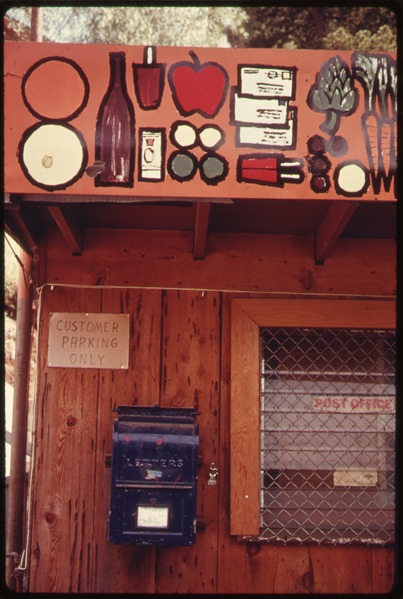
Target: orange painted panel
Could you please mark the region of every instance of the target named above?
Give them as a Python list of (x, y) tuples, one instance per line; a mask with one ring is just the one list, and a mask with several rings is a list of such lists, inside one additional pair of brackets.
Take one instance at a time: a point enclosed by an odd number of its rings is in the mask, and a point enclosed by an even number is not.
[(5, 191), (12, 193), (45, 193), (172, 198), (348, 199), (395, 201), (396, 196), (396, 57), (386, 53), (306, 50), (155, 47), (6, 42), (5, 50)]

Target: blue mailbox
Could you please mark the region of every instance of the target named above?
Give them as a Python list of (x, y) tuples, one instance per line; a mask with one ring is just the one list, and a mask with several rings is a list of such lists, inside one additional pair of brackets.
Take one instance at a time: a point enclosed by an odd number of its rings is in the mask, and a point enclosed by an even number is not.
[(119, 417), (114, 421), (113, 432), (111, 494), (108, 533), (108, 540), (114, 543), (157, 545), (190, 545), (195, 542), (196, 526), (197, 479), (199, 438), (195, 410), (186, 408), (121, 406), (116, 409)]

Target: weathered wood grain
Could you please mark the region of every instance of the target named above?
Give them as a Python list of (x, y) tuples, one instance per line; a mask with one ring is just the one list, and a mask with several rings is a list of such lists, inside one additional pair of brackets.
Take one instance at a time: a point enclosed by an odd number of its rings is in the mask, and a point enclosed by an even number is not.
[(260, 358), (259, 327), (240, 306), (236, 299), (232, 304), (231, 321), (231, 408), (230, 429), (231, 433), (230, 448), (230, 469), (231, 481), (230, 498), (231, 518), (230, 530), (232, 535), (259, 535), (259, 497), (260, 475), (260, 402), (259, 369)]
[(315, 593), (329, 594), (334, 593), (336, 589), (338, 593), (350, 594), (361, 593), (371, 593), (372, 583), (371, 547), (361, 546), (325, 546), (311, 545), (310, 549)]
[(95, 488), (93, 574), (92, 587), (94, 592), (111, 593), (154, 593), (155, 583), (153, 573), (155, 569), (155, 548), (135, 545), (116, 545), (107, 541), (107, 527), (110, 496), (111, 469), (105, 466), (105, 457), (112, 452), (112, 431), (113, 419), (118, 416), (111, 411), (119, 405), (158, 405), (159, 392), (160, 318), (161, 292), (156, 290), (147, 291), (110, 289), (102, 291), (102, 311), (108, 313), (123, 313), (130, 314), (130, 349), (128, 370), (101, 370), (99, 374), (99, 382), (97, 422), (96, 471)]
[[(30, 590), (38, 592), (189, 593), (379, 593), (389, 592), (393, 583), (394, 547), (330, 547), (313, 545), (291, 546), (240, 543), (230, 532), (230, 486), (229, 482), (231, 389), (231, 302), (234, 297), (240, 308), (245, 294), (221, 294), (214, 292), (151, 289), (44, 288), (40, 321), (37, 415), (30, 578)], [(110, 469), (105, 467), (105, 455), (111, 452), (113, 406), (133, 403), (196, 407), (200, 413), (198, 417), (202, 463), (199, 470), (198, 514), (204, 521), (204, 531), (200, 530), (194, 547), (158, 548), (110, 545), (105, 538), (109, 501)], [(129, 370), (119, 371), (48, 368), (46, 363), (49, 315), (51, 311), (131, 313)], [(219, 274), (211, 263), (205, 271), (193, 271), (187, 263), (188, 259), (194, 264), (191, 247), (163, 260), (162, 247), (150, 247), (157, 239), (139, 236), (127, 252), (140, 251), (141, 240), (147, 256), (154, 255), (148, 267), (158, 264), (156, 281), (173, 276), (175, 260), (179, 268), (177, 276), (200, 286), (209, 281), (216, 283), (233, 258), (218, 258)], [(50, 247), (66, 270), (61, 278), (73, 275), (79, 280), (90, 274), (100, 283), (110, 280), (110, 268), (119, 268), (113, 274), (114, 280), (149, 276), (143, 266), (136, 270), (143, 259), (139, 254), (135, 260), (104, 261), (95, 238), (94, 252), (85, 267), (90, 270), (83, 274), (81, 258), (65, 256), (51, 235)], [(352, 288), (371, 293), (375, 290), (391, 293), (394, 281), (387, 262), (394, 252), (376, 257), (370, 251), (365, 260), (362, 250), (353, 260), (352, 275), (342, 284), (342, 268), (333, 288), (337, 294)], [(264, 277), (248, 253), (244, 261), (232, 262), (232, 272), (225, 274), (224, 282), (237, 281), (248, 288), (254, 274), (261, 283)], [(332, 263), (341, 250), (341, 238), (336, 251), (323, 266), (314, 268), (314, 284), (309, 292), (315, 293), (317, 274), (323, 288), (331, 287)], [(207, 486), (208, 470), (211, 461), (221, 467), (217, 487)], [(298, 248), (294, 248), (295, 260), (292, 271), (298, 287), (303, 287), (296, 270)], [(56, 266), (54, 255), (50, 252), (51, 271), (41, 270), (44, 280)], [(228, 238), (225, 252), (232, 248), (238, 259), (246, 246), (228, 247)], [(393, 326), (393, 302), (389, 302), (388, 325)], [(382, 261), (386, 266), (385, 280), (377, 276)], [(239, 413), (240, 432), (249, 434)], [(283, 276), (292, 277), (283, 273), (273, 283), (275, 287)], [(243, 458), (240, 454), (233, 462), (237, 466)], [(209, 236), (207, 263), (212, 248)], [(350, 266), (345, 254), (343, 268)], [(248, 263), (252, 271), (243, 275)], [(163, 263), (171, 274), (163, 273)]]
[(177, 291), (168, 291), (164, 293), (163, 312), (162, 373), (161, 406), (195, 407), (199, 413), (197, 420), (199, 427), (201, 463), (198, 474), (198, 491), (197, 514), (203, 521), (203, 530), (198, 531), (196, 544), (190, 547), (159, 548), (157, 552), (156, 589), (157, 593), (215, 593), (217, 588), (218, 491), (220, 482), (215, 486), (207, 486), (209, 466), (213, 462), (219, 466), (219, 396), (220, 294), (210, 292), (204, 293)]
[[(395, 301), (319, 300), (234, 299), (232, 303), (231, 322), (231, 415), (230, 422), (231, 438), (230, 445), (231, 451), (230, 466), (231, 534), (250, 536), (259, 535), (260, 477), (260, 395), (259, 380), (260, 345), (259, 328), (264, 327), (293, 327), (394, 328), (396, 320)], [(276, 509), (273, 513), (276, 519)]]
[(63, 283), (89, 285), (116, 285), (173, 289), (191, 289), (252, 292), (350, 294), (369, 294), (392, 295), (396, 290), (396, 243), (392, 240), (371, 240), (340, 238), (335, 250), (321, 267), (314, 264), (314, 239), (308, 236), (236, 234), (210, 233), (205, 260), (194, 260), (192, 249), (193, 239), (191, 231), (159, 231), (96, 229), (85, 229), (82, 256), (71, 256), (61, 235), (50, 227), (48, 240), (47, 282), (52, 283)]
[(45, 592), (83, 592), (91, 589), (93, 543), (92, 538), (94, 507), (94, 483), (96, 438), (97, 434), (96, 411), (98, 388), (98, 372), (94, 370), (51, 368), (46, 367), (49, 317), (51, 311), (96, 311), (100, 309), (101, 299), (101, 290), (80, 289), (68, 292), (63, 289), (56, 288), (43, 290), (42, 307), (39, 328), (39, 379), (35, 441), (35, 473), (33, 493), (34, 518), (32, 528), (32, 561), (30, 573), (30, 587)]
[(248, 318), (252, 320), (257, 327), (315, 327), (368, 328), (394, 328), (396, 324), (396, 306), (394, 298), (384, 300), (362, 301), (347, 299), (336, 300), (328, 299), (255, 299), (251, 301), (241, 298), (234, 301), (239, 311), (245, 312)]
[[(393, 548), (385, 547), (305, 545), (297, 546), (284, 546), (273, 544), (241, 543), (228, 534), (228, 519), (234, 517), (236, 527), (249, 522), (248, 510), (237, 519), (228, 508), (228, 497), (230, 493), (229, 475), (224, 478), (220, 500), (219, 561), (218, 592), (248, 593), (252, 592), (269, 593), (348, 593), (389, 592), (393, 583)], [(230, 364), (230, 352), (234, 359), (233, 347), (237, 337), (251, 332), (252, 324), (243, 322), (242, 311), (257, 320), (256, 325), (281, 321), (281, 326), (287, 326), (290, 318), (297, 318), (296, 327), (308, 321), (312, 314), (317, 316), (318, 309), (334, 319), (334, 312), (325, 310), (322, 301), (311, 309), (305, 305), (308, 319), (303, 320), (300, 311), (290, 310), (290, 301), (264, 300), (252, 301), (248, 298), (235, 299), (230, 295), (224, 294), (222, 302), (221, 414), (220, 451), (223, 463), (231, 462), (232, 474), (237, 478), (236, 460), (232, 450), (234, 439), (230, 432), (230, 410), (231, 421), (240, 419), (242, 408), (234, 410), (233, 397), (245, 383), (235, 380), (236, 387), (229, 385), (229, 379), (238, 378)], [(369, 302), (358, 302), (352, 307), (349, 301), (338, 305), (340, 322), (347, 323), (361, 322), (363, 326), (379, 326), (379, 314), (383, 326), (393, 327), (395, 321), (394, 302), (375, 302), (372, 311)], [(231, 493), (236, 496), (243, 484), (241, 475)], [(239, 326), (234, 335), (234, 305)], [(244, 346), (249, 352), (256, 343), (245, 342)], [(283, 312), (288, 312), (288, 320), (281, 320)], [(242, 356), (236, 361), (238, 366), (244, 364)], [(256, 302), (256, 309), (248, 309)], [(240, 444), (235, 437), (235, 447)], [(228, 455), (231, 446), (231, 460)], [(241, 451), (240, 462), (244, 458)]]
[[(396, 564), (397, 568), (395, 572), (395, 548), (391, 545), (384, 547), (371, 547), (371, 556), (372, 560), (371, 565), (371, 592), (378, 595), (391, 593), (394, 589), (400, 575), (398, 562)], [(395, 573), (397, 577), (395, 581)]]

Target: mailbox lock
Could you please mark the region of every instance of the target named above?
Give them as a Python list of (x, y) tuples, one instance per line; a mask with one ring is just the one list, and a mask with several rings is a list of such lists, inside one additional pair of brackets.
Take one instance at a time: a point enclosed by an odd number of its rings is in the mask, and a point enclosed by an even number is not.
[(216, 486), (217, 482), (217, 478), (219, 474), (219, 469), (214, 462), (210, 464), (208, 476), (208, 486)]

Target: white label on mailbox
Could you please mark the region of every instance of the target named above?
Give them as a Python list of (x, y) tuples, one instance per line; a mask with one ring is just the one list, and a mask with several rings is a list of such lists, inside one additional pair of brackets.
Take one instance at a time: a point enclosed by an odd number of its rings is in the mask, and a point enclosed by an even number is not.
[(168, 523), (169, 507), (160, 507), (138, 506), (137, 511), (137, 526), (144, 528), (168, 528)]
[(83, 313), (52, 313), (50, 317), (48, 347), (48, 367), (80, 368), (92, 368), (127, 369), (129, 357), (129, 336), (130, 314)]

